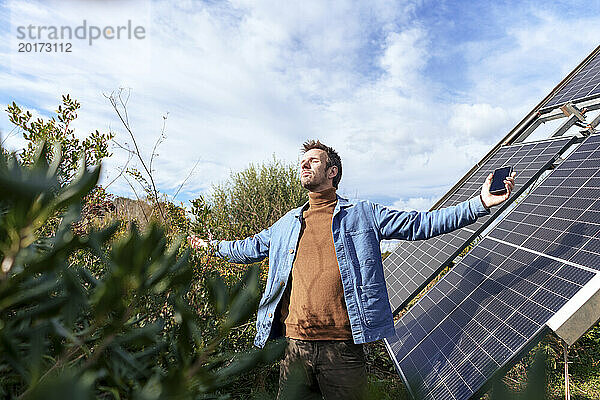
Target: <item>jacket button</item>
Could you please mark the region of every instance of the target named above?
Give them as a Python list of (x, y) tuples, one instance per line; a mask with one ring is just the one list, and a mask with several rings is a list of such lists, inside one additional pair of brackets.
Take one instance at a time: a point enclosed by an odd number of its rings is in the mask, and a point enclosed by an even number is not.
[(272, 313), (269, 313), (269, 318), (272, 318)]
[(280, 281), (280, 286), (284, 286), (284, 281)]
[(289, 253), (292, 254), (294, 253), (294, 249), (289, 249)]

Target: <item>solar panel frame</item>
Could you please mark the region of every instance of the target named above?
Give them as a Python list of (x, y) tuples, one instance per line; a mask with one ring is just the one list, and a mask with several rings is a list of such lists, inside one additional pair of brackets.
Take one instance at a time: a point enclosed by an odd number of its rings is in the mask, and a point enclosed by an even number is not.
[[(455, 258), (499, 215), (510, 205), (510, 200), (495, 208), (489, 216), (479, 218), (477, 222), (461, 229), (423, 241), (403, 241), (384, 261), (384, 271), (392, 313), (396, 314), (417, 294)], [(439, 208), (455, 205), (478, 194), (485, 177), (496, 168), (503, 166), (510, 160), (518, 156), (536, 168), (527, 168), (523, 162), (518, 162), (513, 165), (518, 174), (517, 186), (510, 199), (516, 198), (554, 162), (556, 158), (577, 140), (575, 137), (562, 137), (501, 147), (498, 151), (469, 176), (465, 183), (459, 187), (441, 204)], [(548, 156), (543, 162), (535, 160), (541, 156)], [(529, 155), (532, 151), (542, 149), (537, 155)]]
[(556, 94), (546, 101), (541, 108), (540, 112), (544, 113), (549, 110), (563, 105), (569, 102), (578, 102), (585, 101), (600, 97), (600, 51), (597, 50), (595, 54), (573, 75), (569, 81), (564, 83), (556, 93)]
[[(586, 139), (491, 231), (474, 249), (414, 305), (396, 324), (396, 334), (403, 337), (402, 329), (416, 317), (421, 318), (422, 324), (404, 329), (409, 335), (395, 342), (385, 339), (386, 346), (399, 372), (414, 398), (421, 398), (413, 379), (402, 368), (401, 364), (413, 350), (417, 361), (410, 361), (412, 366), (423, 380), (423, 385), (433, 382), (443, 382), (445, 375), (422, 376), (420, 370), (436, 368), (444, 373), (450, 368), (440, 364), (436, 367), (431, 361), (443, 357), (452, 364), (443, 351), (459, 335), (448, 328), (439, 328), (445, 336), (444, 344), (436, 347), (440, 354), (433, 356), (427, 353), (436, 342), (426, 343), (423, 335), (436, 338), (434, 331), (447, 319), (453, 319), (453, 314), (465, 303), (467, 311), (479, 307), (490, 310), (489, 320), (494, 322), (492, 326), (507, 326), (511, 328), (498, 337), (505, 342), (473, 335), (463, 341), (473, 347), (482, 347), (496, 343), (488, 351), (498, 351), (495, 371), (483, 368), (463, 377), (457, 372), (466, 373), (470, 370), (460, 367), (468, 362), (475, 367), (490, 354), (463, 353), (462, 363), (452, 368), (459, 378), (451, 381), (452, 389), (467, 394), (455, 396), (446, 386), (433, 386), (430, 398), (450, 398), (465, 399), (484, 393), (488, 380), (505, 370), (531, 348), (548, 329), (547, 324), (554, 314), (563, 308), (591, 280), (600, 276), (600, 239), (593, 241), (600, 232), (600, 200), (591, 188), (600, 188), (600, 170), (593, 166), (600, 157), (600, 135), (592, 135)], [(556, 254), (543, 254), (548, 247), (539, 248), (536, 242), (528, 243), (529, 239), (535, 238), (545, 225), (549, 231), (557, 231), (552, 237), (555, 242), (564, 236), (571, 240), (566, 247), (577, 247), (576, 251)], [(590, 225), (592, 229), (585, 229), (572, 233), (561, 231), (565, 226), (555, 226), (563, 220), (551, 217), (577, 203), (580, 207), (575, 215), (571, 212), (571, 226), (578, 223)], [(492, 271), (477, 271), (478, 265), (487, 257), (495, 253), (503, 257)], [(487, 293), (496, 291), (499, 283), (508, 293), (514, 292), (512, 301), (481, 296), (480, 287)], [(579, 264), (572, 258), (591, 243), (597, 252), (588, 251), (594, 258), (591, 264)], [(544, 204), (543, 200), (555, 198), (550, 195), (558, 191), (566, 195), (576, 185), (577, 189), (558, 203)], [(471, 321), (468, 313), (458, 319), (457, 326), (469, 327), (480, 311), (473, 311)], [(401, 343), (401, 347), (410, 348), (406, 356), (398, 361), (394, 343)], [(587, 181), (580, 185), (579, 178), (588, 174)], [(521, 233), (515, 232), (518, 227), (526, 228)], [(424, 343), (424, 350), (414, 345)], [(513, 305), (515, 312), (507, 315)], [(503, 271), (513, 275), (507, 278)], [(526, 300), (518, 303), (519, 296)], [(468, 356), (476, 357), (472, 363)], [(509, 322), (515, 326), (516, 330), (509, 326)], [(595, 214), (588, 216), (591, 209)], [(435, 324), (442, 317), (442, 322)], [(470, 268), (474, 271), (467, 274)]]

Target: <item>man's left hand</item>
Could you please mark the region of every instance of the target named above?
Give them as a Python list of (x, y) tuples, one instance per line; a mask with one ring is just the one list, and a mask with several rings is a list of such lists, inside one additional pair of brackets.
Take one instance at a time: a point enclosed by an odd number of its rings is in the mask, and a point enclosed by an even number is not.
[(500, 204), (508, 199), (514, 187), (516, 172), (514, 172), (504, 180), (504, 182), (506, 189), (506, 193), (498, 195), (491, 194), (489, 190), (491, 185), (493, 175), (491, 172), (488, 176), (482, 187), (481, 192), (481, 199), (484, 206), (488, 209), (496, 205)]

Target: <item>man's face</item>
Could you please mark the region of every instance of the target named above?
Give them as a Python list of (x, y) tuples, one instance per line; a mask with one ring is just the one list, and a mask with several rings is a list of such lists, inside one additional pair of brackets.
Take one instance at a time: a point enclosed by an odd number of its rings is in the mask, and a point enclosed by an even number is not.
[(328, 172), (326, 167), (327, 161), (327, 154), (325, 151), (318, 149), (311, 149), (304, 154), (300, 164), (300, 178), (302, 186), (310, 191), (315, 192), (324, 190), (332, 186), (331, 175), (333, 166)]

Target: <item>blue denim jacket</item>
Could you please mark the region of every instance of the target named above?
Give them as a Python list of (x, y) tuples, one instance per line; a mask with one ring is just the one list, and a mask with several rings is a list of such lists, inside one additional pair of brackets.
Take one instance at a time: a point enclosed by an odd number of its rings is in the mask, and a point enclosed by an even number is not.
[[(488, 214), (479, 197), (448, 208), (427, 212), (409, 212), (394, 210), (370, 201), (352, 200), (337, 196), (338, 200), (334, 210), (332, 222), (333, 239), (342, 281), (343, 290), (354, 341), (358, 344), (378, 340), (393, 334), (393, 320), (384, 277), (380, 241), (386, 239), (421, 240), (448, 232), (472, 223), (480, 216)], [(298, 244), (303, 210), (307, 207), (308, 203), (301, 207), (291, 210), (270, 227), (253, 236), (242, 240), (217, 242), (216, 255), (235, 263), (254, 263), (269, 257), (269, 267), (267, 283), (257, 314), (257, 332), (254, 343), (257, 347), (263, 347), (269, 338), (278, 336), (273, 327), (276, 311), (288, 281)]]

